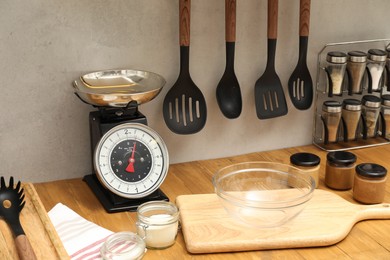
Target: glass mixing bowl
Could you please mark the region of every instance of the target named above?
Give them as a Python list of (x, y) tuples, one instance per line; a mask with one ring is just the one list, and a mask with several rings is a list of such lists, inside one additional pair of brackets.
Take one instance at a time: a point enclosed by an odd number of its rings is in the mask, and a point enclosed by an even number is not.
[(305, 174), (299, 169), (289, 165), (271, 162), (247, 162), (231, 165), (223, 168), (214, 174), (212, 181), (216, 192), (223, 206), (231, 216), (247, 224), (257, 227), (276, 227), (284, 224), (299, 214), (311, 198), (315, 187), (315, 180), (310, 176)]

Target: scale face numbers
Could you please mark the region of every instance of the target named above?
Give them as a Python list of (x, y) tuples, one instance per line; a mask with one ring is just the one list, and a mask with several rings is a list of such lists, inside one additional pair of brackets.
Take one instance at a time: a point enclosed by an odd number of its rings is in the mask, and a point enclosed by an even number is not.
[(127, 198), (141, 198), (149, 195), (159, 188), (166, 177), (169, 165), (169, 161), (167, 148), (161, 137), (152, 129), (146, 125), (135, 123), (126, 123), (114, 127), (105, 133), (97, 145), (94, 154), (94, 165), (97, 176), (102, 185), (115, 194)]

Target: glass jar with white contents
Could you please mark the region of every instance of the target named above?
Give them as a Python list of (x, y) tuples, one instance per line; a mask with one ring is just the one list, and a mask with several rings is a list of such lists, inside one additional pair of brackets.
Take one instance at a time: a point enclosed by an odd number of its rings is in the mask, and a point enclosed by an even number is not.
[(385, 66), (387, 55), (387, 54), (384, 50), (376, 49), (371, 49), (368, 51), (368, 55), (367, 66), (371, 80), (371, 83), (369, 87), (369, 90), (374, 91), (381, 91), (381, 86), (380, 84), (383, 73)]
[(178, 230), (179, 223), (179, 211), (177, 207), (173, 203), (164, 201), (150, 201), (152, 202), (147, 202), (139, 206), (137, 210), (137, 233), (144, 239), (147, 248), (154, 249), (163, 249), (172, 246), (175, 242)]
[(325, 69), (328, 75), (329, 83), (328, 81), (329, 87), (328, 94), (330, 98), (334, 95), (340, 95), (341, 97), (343, 90), (343, 81), (346, 70), (347, 64), (347, 56), (346, 54), (342, 52), (334, 51), (335, 52), (331, 52), (327, 53), (326, 61), (327, 61), (326, 69)]

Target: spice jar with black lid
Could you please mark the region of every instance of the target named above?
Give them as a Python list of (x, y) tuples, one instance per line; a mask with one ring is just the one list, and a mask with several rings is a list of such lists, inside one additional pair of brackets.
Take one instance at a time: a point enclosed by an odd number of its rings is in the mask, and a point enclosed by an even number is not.
[(377, 128), (377, 123), (380, 111), (381, 104), (381, 100), (379, 97), (372, 95), (365, 95), (362, 99), (362, 115), (364, 120), (364, 124), (365, 132), (366, 137), (374, 137), (376, 136)]
[(387, 172), (386, 168), (380, 165), (373, 163), (364, 163), (356, 166), (356, 172), (354, 180), (353, 193), (353, 198), (358, 201), (362, 203), (369, 204), (373, 204), (382, 203), (384, 200), (386, 190)]
[(387, 53), (383, 50), (377, 49), (369, 49), (368, 54), (367, 67), (370, 75), (371, 81), (371, 83), (368, 90), (369, 92), (374, 91), (380, 91), (381, 89), (380, 83), (382, 75), (384, 70), (387, 57)]
[(324, 141), (325, 143), (332, 142), (337, 142), (338, 140), (338, 135), (340, 120), (341, 122), (342, 103), (332, 100), (328, 100), (323, 103), (321, 116), (324, 124)]
[(346, 141), (355, 140), (357, 137), (357, 131), (361, 116), (361, 107), (362, 109), (361, 101), (356, 99), (345, 99), (343, 102), (342, 117), (344, 129), (344, 140)]
[(359, 51), (350, 51), (352, 52), (348, 52), (347, 71), (349, 84), (348, 91), (349, 96), (350, 95), (355, 94), (361, 94), (362, 92), (362, 81), (366, 68), (367, 59), (367, 55), (365, 52)]
[(329, 85), (328, 96), (331, 97), (334, 95), (342, 95), (343, 88), (342, 88), (344, 76), (346, 71), (347, 63), (347, 56), (345, 53), (337, 51), (332, 51), (334, 52), (329, 52), (327, 53), (326, 62), (327, 60), (326, 70), (328, 77), (329, 81)]
[(314, 179), (315, 183), (315, 187), (317, 188), (319, 183), (319, 177), (320, 161), (320, 157), (314, 154), (310, 153), (306, 153), (302, 152), (303, 153), (296, 153), (290, 156), (290, 164), (300, 169), (304, 175), (310, 176)]
[(344, 151), (338, 151), (334, 152), (329, 152), (327, 155), (327, 160), (325, 176), (325, 184), (330, 188), (338, 190), (347, 190), (352, 188), (353, 184), (354, 177), (355, 171), (355, 164), (357, 159), (356, 155), (350, 152)]

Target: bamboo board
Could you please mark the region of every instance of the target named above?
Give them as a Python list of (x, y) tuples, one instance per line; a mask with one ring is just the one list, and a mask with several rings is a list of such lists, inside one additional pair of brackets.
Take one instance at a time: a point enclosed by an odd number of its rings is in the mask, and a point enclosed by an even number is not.
[(373, 205), (363, 205), (351, 203), (331, 192), (317, 189), (303, 211), (295, 218), (282, 226), (274, 228), (253, 228), (239, 222), (228, 214), (222, 206), (216, 194), (181, 195), (177, 197), (176, 202), (180, 210), (181, 224), (187, 250), (192, 253), (208, 253), (242, 251), (258, 250), (325, 246), (335, 244), (346, 237), (354, 225), (359, 221), (369, 219), (390, 219), (390, 205), (386, 203)]

